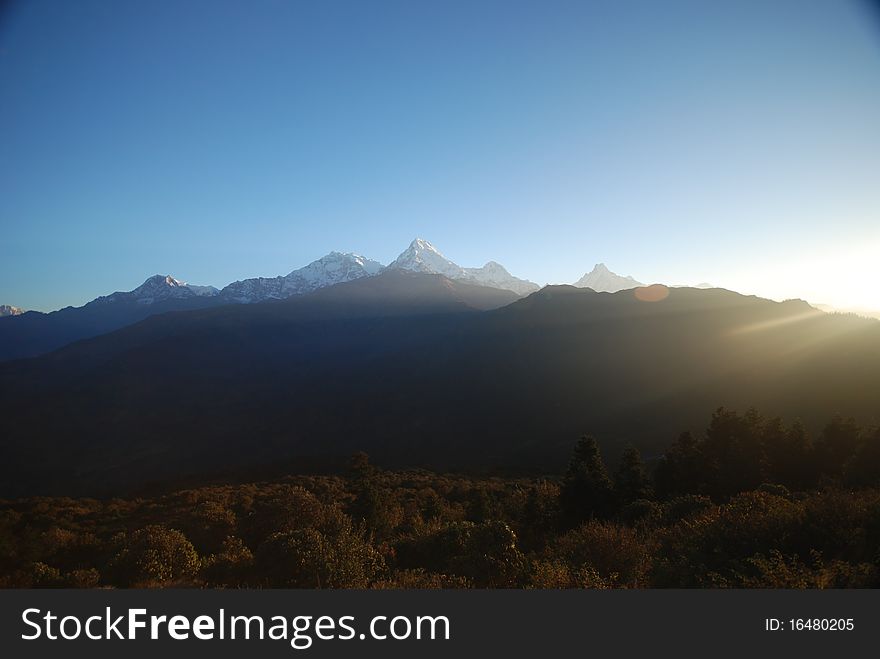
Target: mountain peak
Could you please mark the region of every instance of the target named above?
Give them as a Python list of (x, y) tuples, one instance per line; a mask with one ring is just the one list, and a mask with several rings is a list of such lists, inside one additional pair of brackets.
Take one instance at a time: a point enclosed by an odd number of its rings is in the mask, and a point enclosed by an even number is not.
[(598, 292), (616, 292), (622, 290), (635, 288), (644, 285), (630, 276), (621, 276), (609, 270), (605, 264), (600, 262), (595, 265), (592, 271), (586, 274), (573, 285), (582, 288), (589, 288)]
[(376, 274), (383, 268), (382, 264), (355, 253), (333, 251), (323, 257), (287, 275), (284, 279), (292, 280), (301, 279), (318, 283), (317, 288)]
[(415, 238), (410, 244), (408, 249), (416, 251), (430, 251), (435, 253), (440, 254), (439, 250), (435, 247), (428, 241), (421, 238)]
[(309, 293), (328, 286), (378, 274), (383, 268), (382, 264), (355, 253), (332, 251), (326, 255), (284, 276), (268, 278), (260, 277), (233, 282), (219, 292), (222, 297), (232, 302), (247, 304), (275, 299), (285, 299), (295, 295)]
[(380, 263), (353, 252), (340, 252), (335, 250), (305, 267), (310, 267), (320, 263), (325, 265), (330, 264), (349, 263), (364, 269), (368, 275), (376, 274), (385, 267)]
[(130, 291), (117, 291), (107, 296), (99, 297), (91, 303), (133, 302), (146, 305), (170, 299), (179, 299), (195, 297), (211, 297), (218, 294), (218, 290), (212, 286), (197, 286), (188, 284), (170, 275), (156, 274), (146, 279), (141, 285)]
[[(174, 289), (185, 287), (185, 282), (182, 282), (170, 275), (165, 275), (157, 274), (147, 278), (140, 286), (127, 293), (139, 295), (148, 294), (167, 288)], [(118, 292), (113, 295), (118, 295)]]
[(451, 279), (462, 279), (465, 271), (459, 266), (446, 258), (428, 241), (417, 237), (410, 244), (408, 248), (401, 253), (393, 263), (389, 265), (389, 269), (396, 269), (443, 275)]
[(20, 308), (13, 306), (3, 304), (5, 305), (0, 305), (0, 317), (15, 316), (23, 314), (24, 310)]
[(156, 274), (146, 279), (142, 285), (132, 291), (133, 292), (146, 287), (166, 285), (172, 287), (177, 287), (186, 286), (185, 282), (181, 282), (170, 275), (166, 275)]
[(512, 291), (520, 295), (526, 295), (540, 288), (535, 284), (512, 276), (505, 268), (495, 261), (490, 261), (480, 268), (464, 268), (444, 257), (441, 252), (428, 241), (417, 237), (402, 254), (388, 267), (392, 269), (443, 275), (450, 279), (464, 281), (494, 288)]

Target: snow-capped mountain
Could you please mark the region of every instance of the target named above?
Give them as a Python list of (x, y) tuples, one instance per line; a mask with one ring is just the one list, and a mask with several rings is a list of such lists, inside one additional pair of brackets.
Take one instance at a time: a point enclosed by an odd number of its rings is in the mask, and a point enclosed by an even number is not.
[(514, 277), (502, 266), (493, 260), (479, 268), (464, 268), (447, 259), (428, 241), (417, 238), (387, 268), (434, 274), (440, 274), (454, 280), (459, 280), (499, 289), (510, 290), (520, 295), (526, 295), (539, 289), (538, 285), (532, 282)]
[(382, 264), (353, 253), (341, 253), (335, 251), (287, 275), (270, 278), (259, 277), (233, 282), (222, 289), (219, 294), (225, 301), (248, 304), (271, 299), (284, 299), (294, 295), (304, 294), (332, 285), (374, 275), (382, 270)]
[(590, 288), (598, 292), (609, 292), (611, 293), (623, 290), (635, 288), (645, 285), (630, 276), (622, 276), (612, 272), (606, 267), (604, 263), (600, 263), (595, 265), (592, 271), (586, 274), (574, 284), (575, 287)]
[(480, 268), (465, 268), (465, 280), (485, 286), (513, 291), (519, 295), (524, 296), (539, 290), (540, 286), (533, 282), (512, 276), (502, 265), (494, 261), (490, 261)]
[[(302, 268), (294, 271), (285, 276), (252, 278), (231, 283), (220, 291), (220, 296), (223, 301), (248, 304), (271, 299), (285, 299), (292, 296), (309, 293), (328, 286), (378, 274), (386, 269), (382, 264), (354, 253), (342, 253), (334, 251)], [(515, 292), (523, 296), (538, 289), (537, 285), (512, 276), (499, 264), (491, 262), (480, 268), (463, 268), (445, 258), (433, 245), (422, 239), (416, 239), (387, 269), (393, 269), (443, 275), (449, 278)]]
[(425, 240), (417, 238), (387, 267), (391, 269), (396, 269), (433, 274), (440, 274), (452, 279), (462, 279), (465, 275), (465, 270), (442, 255), (432, 244)]
[(192, 286), (167, 275), (155, 275), (133, 290), (117, 292), (97, 298), (80, 307), (69, 306), (49, 313), (32, 311), (4, 320), (0, 325), (0, 361), (38, 356), (79, 340), (89, 338), (131, 325), (154, 315), (169, 312), (202, 309), (222, 304), (216, 288), (209, 286)]
[(132, 302), (143, 305), (148, 305), (167, 300), (192, 298), (197, 297), (214, 297), (220, 292), (214, 286), (200, 286), (190, 285), (169, 275), (156, 275), (148, 278), (143, 284), (131, 291), (118, 291), (106, 296), (99, 297), (88, 304), (105, 304), (125, 302)]
[(24, 310), (20, 308), (9, 305), (0, 305), (0, 317), (17, 316), (23, 314)]

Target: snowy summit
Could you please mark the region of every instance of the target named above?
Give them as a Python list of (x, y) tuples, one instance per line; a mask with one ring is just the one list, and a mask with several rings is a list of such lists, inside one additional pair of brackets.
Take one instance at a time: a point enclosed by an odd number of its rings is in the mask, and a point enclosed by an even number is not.
[(379, 263), (354, 253), (342, 253), (334, 251), (302, 268), (292, 271), (288, 275), (271, 278), (258, 277), (235, 282), (220, 290), (221, 297), (231, 302), (248, 304), (271, 299), (285, 299), (291, 296), (304, 294), (332, 285), (374, 275), (381, 271), (383, 266)]
[(630, 276), (621, 276), (609, 270), (603, 262), (595, 265), (592, 271), (586, 274), (579, 280), (573, 286), (584, 288), (589, 288), (599, 292), (615, 292), (639, 287), (644, 285)]
[(418, 237), (410, 245), (388, 268), (435, 274), (440, 274), (454, 280), (464, 281), (484, 286), (512, 291), (520, 295), (527, 295), (539, 289), (538, 285), (532, 282), (514, 277), (502, 266), (493, 260), (479, 268), (464, 268), (447, 259), (429, 242)]
[(103, 304), (123, 302), (133, 302), (138, 304), (147, 305), (171, 299), (183, 299), (195, 297), (211, 297), (217, 294), (218, 290), (212, 286), (195, 286), (176, 279), (170, 275), (161, 275), (157, 274), (149, 278), (142, 284), (133, 290), (125, 292), (119, 291), (93, 300), (91, 304), (99, 303)]

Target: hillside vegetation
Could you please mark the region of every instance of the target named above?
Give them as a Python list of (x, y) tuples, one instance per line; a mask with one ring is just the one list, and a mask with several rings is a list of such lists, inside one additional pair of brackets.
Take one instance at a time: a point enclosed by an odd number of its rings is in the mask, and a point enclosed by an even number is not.
[(646, 468), (636, 450), (628, 449), (610, 473), (593, 438), (578, 441), (565, 474), (545, 479), (489, 478), (421, 471), (385, 471), (372, 466), (365, 454), (355, 454), (345, 476), (290, 476), (274, 482), (206, 486), (140, 499), (27, 498), (0, 502), (0, 585), (7, 587), (118, 587), (471, 588), (494, 587), (531, 588), (757, 587), (815, 588), (880, 586), (880, 430), (861, 430), (852, 420), (836, 417), (812, 440), (799, 422), (788, 425), (753, 411), (740, 414), (720, 408), (702, 435), (681, 434), (658, 460)]

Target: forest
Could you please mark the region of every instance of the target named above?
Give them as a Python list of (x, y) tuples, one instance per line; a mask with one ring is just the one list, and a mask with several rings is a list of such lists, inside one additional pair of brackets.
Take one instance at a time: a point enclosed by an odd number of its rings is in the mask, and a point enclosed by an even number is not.
[(702, 435), (680, 434), (661, 455), (644, 457), (630, 447), (614, 465), (605, 465), (597, 438), (583, 436), (575, 445), (565, 473), (533, 478), (380, 469), (363, 452), (353, 455), (345, 474), (293, 475), (269, 482), (211, 484), (149, 497), (102, 499), (34, 496), (0, 501), (0, 587), (16, 588), (394, 588), (880, 588), (880, 428), (861, 429), (852, 418), (835, 417), (813, 438), (799, 422), (718, 408)]

